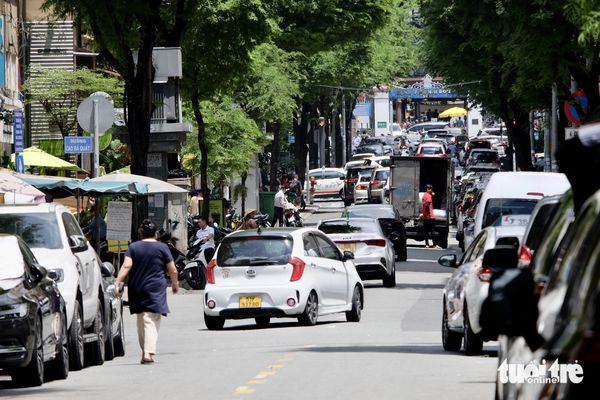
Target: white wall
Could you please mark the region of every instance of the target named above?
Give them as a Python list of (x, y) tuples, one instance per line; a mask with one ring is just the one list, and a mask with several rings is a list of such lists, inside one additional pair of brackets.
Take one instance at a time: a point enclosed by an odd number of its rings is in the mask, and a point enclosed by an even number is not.
[(381, 136), (389, 134), (390, 116), (389, 91), (374, 91), (374, 128), (375, 136)]

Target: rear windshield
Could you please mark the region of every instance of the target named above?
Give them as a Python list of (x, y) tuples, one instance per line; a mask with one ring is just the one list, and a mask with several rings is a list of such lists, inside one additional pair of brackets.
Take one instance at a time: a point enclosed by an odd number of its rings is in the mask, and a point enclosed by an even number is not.
[(224, 239), (218, 250), (217, 259), (217, 264), (222, 267), (248, 266), (269, 265), (280, 265), (287, 264), (291, 258), (293, 243), (292, 238), (260, 236), (261, 237), (240, 237), (229, 239)]
[(59, 236), (59, 230), (55, 215), (48, 213), (37, 213), (35, 214), (0, 214), (0, 233), (14, 234), (19, 236), (32, 248), (58, 249), (63, 247)]
[(484, 219), (482, 228), (495, 224), (497, 220), (506, 215), (531, 215), (534, 208), (538, 200), (530, 199), (489, 199), (486, 205), (484, 215)]
[(477, 153), (473, 153), (474, 158), (476, 158), (478, 162), (486, 163), (490, 163), (498, 161), (498, 154), (494, 152), (475, 152)]
[(388, 179), (389, 171), (376, 171), (374, 179), (376, 180), (385, 181)]
[(434, 147), (428, 146), (426, 147), (422, 147), (420, 151), (421, 154), (443, 154), (443, 152), (441, 148), (439, 147)]
[(383, 152), (383, 147), (380, 143), (376, 145), (369, 145), (361, 146), (357, 147), (355, 152), (358, 153), (367, 153), (382, 154)]
[(390, 218), (395, 219), (394, 211), (391, 208), (375, 207), (361, 208), (356, 209), (348, 208), (347, 213), (349, 217), (379, 218)]
[(377, 232), (377, 225), (370, 221), (342, 220), (337, 221), (330, 221), (324, 222), (319, 225), (319, 229), (326, 234), (355, 233), (368, 233)]

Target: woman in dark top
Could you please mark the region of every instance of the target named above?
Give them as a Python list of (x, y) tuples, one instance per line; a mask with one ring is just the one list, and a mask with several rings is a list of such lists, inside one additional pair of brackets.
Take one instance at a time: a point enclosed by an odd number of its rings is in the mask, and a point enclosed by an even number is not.
[(176, 268), (167, 245), (156, 240), (157, 234), (157, 226), (147, 219), (142, 222), (139, 233), (142, 240), (132, 243), (125, 254), (125, 259), (115, 282), (117, 297), (122, 295), (120, 287), (125, 278), (129, 275), (128, 286), (129, 305), (131, 314), (137, 314), (137, 326), (139, 343), (143, 353), (141, 364), (154, 362), (153, 357), (156, 353), (156, 345), (160, 326), (161, 316), (166, 315), (169, 311), (166, 298), (167, 282), (165, 275), (165, 268), (168, 272), (171, 280), (172, 293), (177, 293), (179, 287)]

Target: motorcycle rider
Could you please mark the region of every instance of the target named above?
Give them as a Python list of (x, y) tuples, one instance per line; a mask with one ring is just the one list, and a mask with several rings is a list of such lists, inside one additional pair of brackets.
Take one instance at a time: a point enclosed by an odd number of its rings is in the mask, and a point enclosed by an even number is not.
[(198, 223), (200, 228), (196, 234), (196, 238), (201, 241), (202, 244), (199, 251), (205, 251), (205, 256), (207, 260), (210, 260), (214, 254), (215, 250), (214, 233), (214, 228), (208, 225), (208, 220), (204, 217), (200, 217)]

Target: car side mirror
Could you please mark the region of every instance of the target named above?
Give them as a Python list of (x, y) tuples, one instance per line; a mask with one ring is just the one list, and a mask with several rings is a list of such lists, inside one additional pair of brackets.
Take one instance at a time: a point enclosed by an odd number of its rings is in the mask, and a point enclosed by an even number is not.
[(355, 258), (354, 255), (354, 253), (350, 251), (345, 251), (343, 252), (343, 256), (342, 260), (345, 261), (347, 261)]
[(457, 267), (457, 259), (456, 254), (447, 254), (442, 256), (438, 259), (438, 263), (444, 267), (455, 268)]
[(115, 270), (113, 266), (110, 262), (103, 262), (100, 267), (101, 273), (103, 277), (109, 277), (114, 276)]
[(516, 247), (509, 245), (501, 245), (494, 248), (488, 249), (484, 254), (482, 264), (482, 268), (488, 268), (494, 271), (496, 271), (516, 268), (518, 263), (518, 256)]
[(48, 275), (46, 268), (38, 264), (33, 264), (31, 268), (31, 273), (35, 281), (39, 281), (38, 282)]
[(69, 237), (69, 244), (72, 252), (75, 253), (86, 251), (88, 248), (87, 242), (85, 238), (85, 237), (77, 235), (72, 235), (70, 236)]

